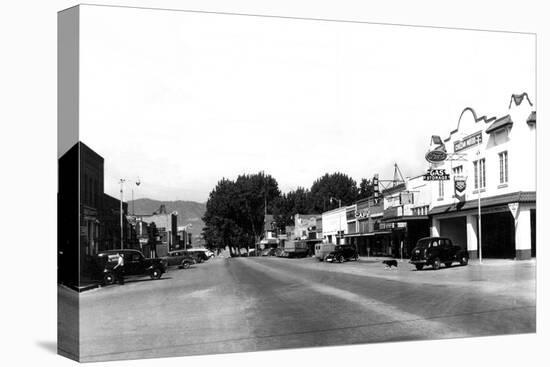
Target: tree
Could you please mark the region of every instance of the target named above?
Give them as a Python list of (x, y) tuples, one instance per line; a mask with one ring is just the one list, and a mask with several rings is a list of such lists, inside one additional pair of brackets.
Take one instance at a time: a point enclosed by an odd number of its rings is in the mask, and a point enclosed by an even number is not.
[(297, 189), (282, 195), (274, 202), (274, 208), (273, 210), (274, 218), (277, 224), (277, 228), (284, 231), (286, 226), (294, 224), (294, 215), (299, 213), (304, 214), (311, 214), (315, 212), (312, 205), (311, 198), (311, 192), (307, 189), (299, 187)]
[(374, 186), (372, 180), (363, 178), (360, 183), (359, 188), (359, 190), (357, 200), (358, 200), (370, 197), (374, 194)]
[(208, 246), (217, 247), (229, 247), (231, 256), (239, 256), (241, 248), (253, 247), (260, 237), (263, 230), (265, 217), (264, 213), (273, 210), (274, 201), (280, 196), (277, 181), (272, 177), (261, 172), (253, 175), (239, 175), (235, 181), (222, 179), (210, 194), (206, 206), (206, 211), (203, 217), (205, 224), (203, 235)]
[[(338, 172), (331, 174), (326, 174), (313, 182), (311, 189), (311, 198), (312, 210), (319, 213), (337, 208), (340, 202), (342, 206), (349, 205), (357, 200), (358, 193), (357, 182), (345, 174)], [(331, 200), (332, 198), (336, 200)]]

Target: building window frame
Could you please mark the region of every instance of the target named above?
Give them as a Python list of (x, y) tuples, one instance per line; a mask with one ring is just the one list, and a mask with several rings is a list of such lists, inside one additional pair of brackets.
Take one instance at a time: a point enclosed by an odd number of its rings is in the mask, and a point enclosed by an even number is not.
[(483, 191), (486, 187), (486, 163), (485, 158), (480, 158), (480, 159), (473, 161), (474, 173), (474, 190), (481, 190)]
[(439, 180), (438, 183), (438, 200), (442, 200), (444, 197), (445, 192), (444, 187), (445, 180)]
[(508, 183), (509, 177), (509, 163), (508, 152), (507, 150), (498, 153), (499, 161), (499, 186), (504, 186)]

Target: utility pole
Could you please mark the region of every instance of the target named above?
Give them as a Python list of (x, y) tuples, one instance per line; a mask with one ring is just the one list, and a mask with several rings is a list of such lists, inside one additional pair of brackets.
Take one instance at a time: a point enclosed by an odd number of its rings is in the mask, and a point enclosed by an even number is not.
[(478, 240), (479, 246), (479, 263), (482, 264), (482, 236), (481, 215), (480, 199), (481, 189), (481, 166), (480, 151), (478, 148), (477, 154), (478, 158), (477, 163), (478, 178), (477, 176), (478, 182), (478, 230), (479, 242)]
[(124, 248), (123, 241), (123, 185), (125, 181), (125, 179), (120, 179), (120, 227), (120, 248), (122, 249)]

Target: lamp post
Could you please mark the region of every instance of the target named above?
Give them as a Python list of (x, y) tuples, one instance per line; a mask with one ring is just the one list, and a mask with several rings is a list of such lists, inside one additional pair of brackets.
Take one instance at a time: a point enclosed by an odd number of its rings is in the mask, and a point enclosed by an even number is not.
[(183, 225), (185, 235), (184, 242), (184, 250), (187, 250), (188, 232), (188, 227), (191, 227), (192, 229), (192, 224), (190, 223), (184, 226)]
[(480, 197), (481, 193), (481, 166), (480, 151), (478, 148), (476, 155), (478, 159), (477, 160), (477, 180), (478, 186), (477, 184), (478, 194), (478, 230), (479, 242), (478, 240), (479, 248), (479, 263), (482, 264), (482, 237), (481, 214)]
[[(123, 239), (123, 197), (124, 183), (129, 180), (122, 178), (119, 180), (120, 188), (120, 248), (122, 249), (124, 248)], [(139, 177), (136, 181), (131, 181), (134, 182), (138, 187), (141, 183)], [(132, 189), (132, 212), (134, 211), (133, 194), (133, 186)], [(134, 214), (133, 212), (132, 215)]]
[(329, 201), (330, 201), (331, 204), (333, 200), (337, 200), (339, 204), (339, 209), (341, 206), (341, 200), (334, 197), (330, 197)]

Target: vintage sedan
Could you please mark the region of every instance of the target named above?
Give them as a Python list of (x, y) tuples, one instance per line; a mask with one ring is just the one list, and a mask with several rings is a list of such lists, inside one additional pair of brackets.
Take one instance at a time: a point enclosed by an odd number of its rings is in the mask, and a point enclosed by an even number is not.
[(353, 259), (358, 261), (358, 255), (357, 251), (355, 247), (351, 245), (336, 245), (333, 251), (332, 251), (323, 259), (327, 262), (337, 262), (342, 263), (345, 261)]
[(190, 255), (187, 251), (179, 250), (181, 251), (172, 251), (168, 252), (167, 256), (162, 258), (166, 261), (167, 266), (178, 266), (179, 268), (188, 269), (192, 265), (196, 263), (196, 261), (194, 257)]
[(111, 250), (99, 252), (95, 258), (95, 275), (96, 279), (107, 285), (113, 284), (116, 279), (113, 268), (117, 263), (120, 254), (124, 254), (124, 266), (123, 275), (125, 278), (131, 276), (148, 276), (152, 279), (159, 279), (166, 271), (166, 263), (164, 260), (155, 258), (145, 258), (140, 251), (131, 249), (122, 249), (118, 250)]
[(451, 267), (453, 263), (457, 262), (461, 265), (468, 265), (468, 252), (462, 247), (454, 245), (449, 238), (441, 237), (427, 237), (419, 239), (416, 246), (412, 251), (410, 263), (414, 265), (417, 270), (422, 270), (424, 266), (432, 266), (433, 270), (438, 270), (443, 263), (447, 267)]

